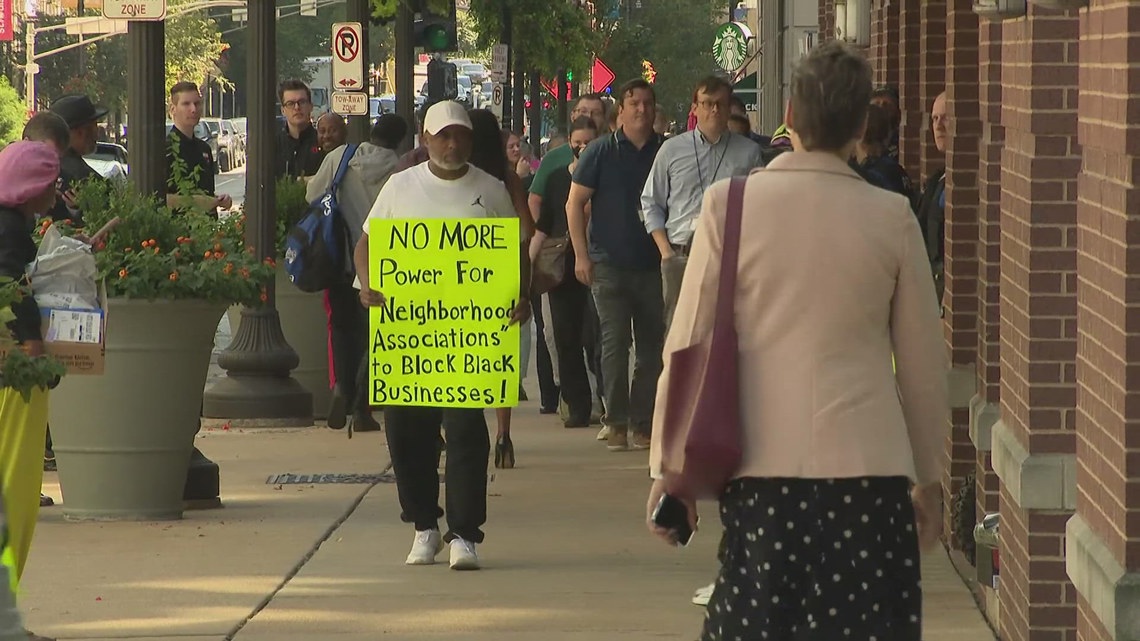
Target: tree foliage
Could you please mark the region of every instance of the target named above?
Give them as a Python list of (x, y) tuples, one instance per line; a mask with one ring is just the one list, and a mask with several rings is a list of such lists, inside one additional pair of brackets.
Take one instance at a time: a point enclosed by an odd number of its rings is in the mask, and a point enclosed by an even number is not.
[[(218, 25), (205, 11), (191, 11), (179, 16), (168, 18), (165, 23), (166, 87), (180, 81), (190, 81), (200, 85), (215, 71), (218, 58), (225, 48)], [(176, 11), (180, 6), (188, 4), (194, 0), (170, 0), (168, 11)]]
[(512, 41), (515, 54), (523, 57), (529, 69), (551, 78), (563, 68), (581, 75), (588, 71), (592, 63), (593, 54), (601, 43), (598, 33), (590, 28), (588, 17), (580, 8), (563, 0), (471, 0), (469, 11), (473, 26), (478, 34), (477, 45), (484, 48), (499, 41), (502, 31), (502, 11), (505, 5), (511, 12), (513, 28)]
[(0, 76), (0, 147), (19, 139), (26, 119), (26, 108), (17, 91), (12, 87), (7, 78)]
[(719, 20), (723, 14), (724, 0), (654, 0), (651, 10), (629, 10), (616, 0), (606, 0), (599, 8), (599, 28), (604, 41), (597, 54), (618, 75), (614, 85), (643, 75), (643, 61), (650, 61), (657, 72), (655, 84), (659, 107), (671, 118), (683, 119), (690, 105), (693, 87), (700, 78), (718, 72), (712, 53), (712, 46)]

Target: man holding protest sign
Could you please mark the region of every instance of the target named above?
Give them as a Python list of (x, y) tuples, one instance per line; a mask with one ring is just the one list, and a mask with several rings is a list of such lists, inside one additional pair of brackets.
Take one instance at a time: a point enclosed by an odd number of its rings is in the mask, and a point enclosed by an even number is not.
[[(369, 215), (355, 253), (361, 302), (371, 310), (369, 370), (371, 405), (384, 405), (387, 441), (396, 478), (403, 521), (415, 524), (416, 535), (406, 564), (429, 565), (449, 542), (451, 569), (472, 570), (481, 567), (474, 547), (485, 538), (481, 528), (486, 520), (489, 441), (484, 409), (516, 405), (519, 373), (518, 324), (530, 318), (530, 270), (514, 206), (504, 184), (468, 163), (472, 149), (472, 124), (461, 104), (446, 100), (432, 106), (425, 115), (423, 137), (430, 161), (392, 175), (381, 191)], [(439, 506), (438, 446), (441, 424), (446, 433), (446, 512), (448, 532), (442, 536), (437, 523), (444, 512)]]

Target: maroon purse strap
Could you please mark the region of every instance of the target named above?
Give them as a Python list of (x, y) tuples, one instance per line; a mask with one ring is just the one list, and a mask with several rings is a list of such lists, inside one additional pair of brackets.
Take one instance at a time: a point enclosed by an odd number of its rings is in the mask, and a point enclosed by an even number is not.
[(735, 321), (735, 294), (739, 257), (739, 250), (742, 222), (743, 197), (748, 176), (732, 177), (730, 183), (724, 229), (723, 248), (718, 293), (713, 331), (714, 335), (719, 334), (717, 330), (731, 328)]

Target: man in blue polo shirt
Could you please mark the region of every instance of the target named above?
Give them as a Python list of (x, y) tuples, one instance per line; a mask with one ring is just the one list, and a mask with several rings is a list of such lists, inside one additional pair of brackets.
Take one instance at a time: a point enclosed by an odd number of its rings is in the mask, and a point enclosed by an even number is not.
[[(664, 310), (659, 254), (640, 217), (640, 197), (663, 139), (653, 131), (657, 102), (651, 85), (640, 79), (628, 82), (618, 91), (621, 129), (597, 140), (582, 152), (576, 168), (566, 208), (575, 259), (576, 278), (591, 288), (598, 312), (602, 337), (602, 371), (609, 450), (648, 449), (657, 382), (661, 372), (664, 334)], [(636, 350), (632, 384), (628, 372), (631, 340)]]

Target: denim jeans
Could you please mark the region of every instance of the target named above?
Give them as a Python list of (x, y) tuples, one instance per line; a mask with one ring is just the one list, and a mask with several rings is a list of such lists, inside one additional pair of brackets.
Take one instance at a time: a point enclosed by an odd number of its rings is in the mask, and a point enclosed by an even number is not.
[[(648, 435), (651, 430), (657, 383), (663, 367), (662, 355), (664, 338), (664, 304), (660, 269), (634, 270), (616, 268), (605, 263), (599, 263), (595, 265), (592, 293), (597, 309), (601, 332), (603, 381), (606, 410), (606, 424), (613, 428), (631, 428), (635, 432)], [(629, 357), (631, 342), (636, 351), (632, 382), (629, 376)]]

